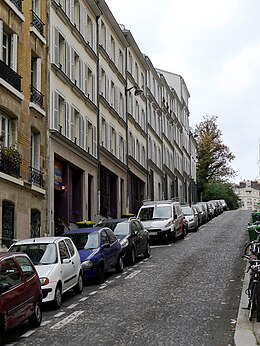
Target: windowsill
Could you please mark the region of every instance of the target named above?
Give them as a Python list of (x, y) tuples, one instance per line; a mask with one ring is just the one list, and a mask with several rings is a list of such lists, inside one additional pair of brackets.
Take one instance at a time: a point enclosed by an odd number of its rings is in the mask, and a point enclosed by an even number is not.
[(31, 188), (32, 190), (44, 195), (46, 194), (46, 191), (43, 189), (35, 185), (31, 185)]
[(46, 116), (46, 112), (36, 104), (32, 102), (30, 102), (29, 105), (29, 107), (34, 109), (38, 112), (43, 116)]
[(31, 26), (30, 28), (30, 32), (33, 32), (41, 41), (45, 46), (46, 44), (46, 39), (40, 34), (36, 28)]
[(16, 96), (21, 100), (24, 100), (24, 95), (16, 89), (13, 87), (11, 85), (1, 78), (0, 79), (0, 84), (2, 85)]
[(25, 18), (24, 16), (13, 3), (9, 0), (4, 0), (4, 1), (16, 14), (23, 22), (25, 22)]
[(16, 178), (10, 175), (6, 174), (2, 172), (0, 172), (0, 178), (7, 180), (18, 185), (23, 186), (24, 186), (24, 184), (23, 180), (22, 180), (18, 178)]

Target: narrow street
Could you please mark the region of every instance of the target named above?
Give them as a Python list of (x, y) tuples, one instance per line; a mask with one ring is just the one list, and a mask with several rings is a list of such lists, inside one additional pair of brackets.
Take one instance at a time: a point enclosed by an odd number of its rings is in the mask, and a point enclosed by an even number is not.
[(126, 267), (123, 273), (119, 275), (111, 271), (107, 277), (106, 283), (102, 285), (89, 284), (85, 286), (82, 294), (78, 296), (67, 294), (64, 298), (62, 308), (56, 311), (48, 307), (44, 309), (42, 326), (36, 330), (30, 331), (26, 323), (7, 334), (6, 345), (79, 345), (90, 346), (94, 345), (107, 346), (125, 345), (146, 346), (209, 346), (234, 345), (233, 338), (241, 292), (245, 264), (241, 258), (244, 244), (247, 239), (246, 228), (251, 213), (247, 211), (227, 211), (201, 227), (196, 233), (189, 233), (186, 238), (170, 245), (152, 243), (152, 257), (146, 260), (141, 259), (132, 267)]

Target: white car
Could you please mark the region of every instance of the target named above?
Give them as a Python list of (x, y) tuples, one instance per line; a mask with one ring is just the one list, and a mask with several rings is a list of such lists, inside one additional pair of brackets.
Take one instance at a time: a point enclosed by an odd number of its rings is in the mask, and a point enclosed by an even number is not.
[(67, 237), (40, 237), (38, 238), (32, 238), (18, 241), (9, 248), (8, 252), (23, 252), (27, 254), (35, 265), (38, 275), (40, 279), (43, 296), (43, 302), (52, 302), (57, 309), (61, 306), (62, 298), (62, 294), (73, 288), (75, 293), (81, 293), (83, 289), (83, 284), (81, 264), (79, 254), (71, 239)]

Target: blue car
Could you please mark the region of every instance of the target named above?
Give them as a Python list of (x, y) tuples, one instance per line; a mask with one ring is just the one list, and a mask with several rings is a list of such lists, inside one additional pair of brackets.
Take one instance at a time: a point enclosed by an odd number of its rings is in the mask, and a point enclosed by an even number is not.
[(116, 272), (121, 273), (123, 270), (123, 262), (121, 249), (121, 245), (111, 229), (107, 227), (99, 228), (101, 227), (96, 227), (92, 228), (83, 228), (66, 231), (63, 235), (71, 238), (79, 252), (83, 274), (83, 280), (94, 279), (99, 283), (103, 283), (105, 280), (105, 273), (112, 268), (115, 268)]

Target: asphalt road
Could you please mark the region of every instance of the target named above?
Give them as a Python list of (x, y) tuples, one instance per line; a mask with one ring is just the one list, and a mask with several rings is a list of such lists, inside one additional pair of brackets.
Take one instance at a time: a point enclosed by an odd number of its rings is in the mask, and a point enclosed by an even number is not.
[(44, 308), (42, 327), (31, 331), (26, 323), (7, 334), (6, 345), (44, 346), (48, 345), (121, 346), (209, 346), (234, 345), (233, 339), (240, 298), (245, 265), (241, 258), (244, 243), (248, 239), (245, 229), (250, 217), (250, 212), (242, 211), (227, 211), (203, 226), (197, 232), (188, 234), (186, 238), (170, 245), (154, 243), (152, 247), (152, 257), (146, 260), (141, 259), (132, 267), (126, 267), (123, 273), (119, 275), (112, 270), (107, 276), (107, 282), (102, 285), (88, 284), (81, 295), (66, 294), (61, 310), (53, 310), (48, 306)]

